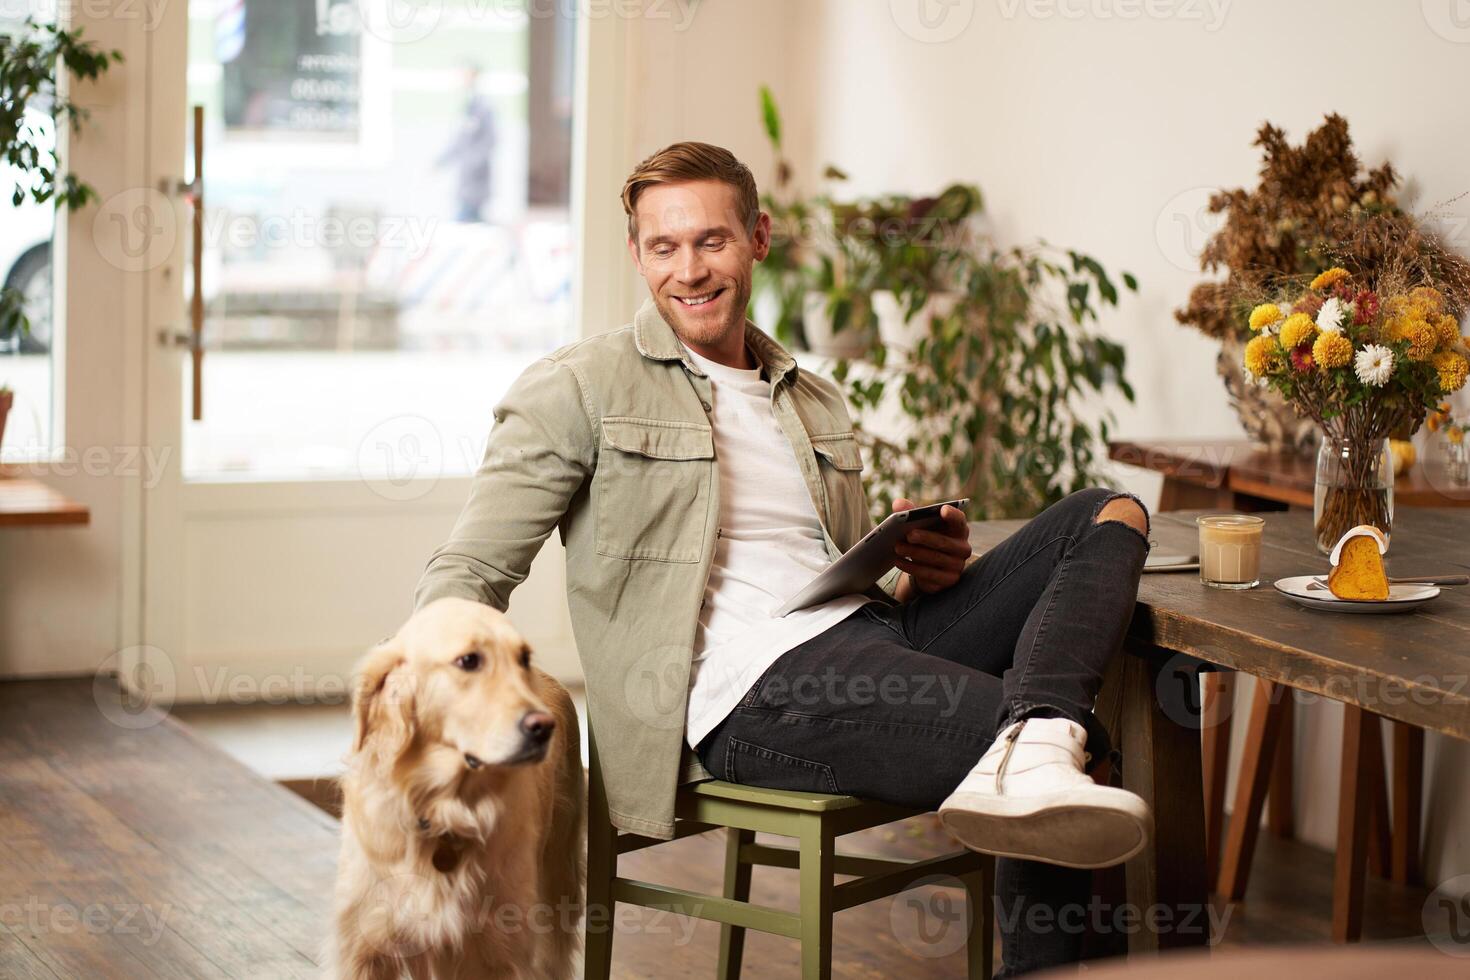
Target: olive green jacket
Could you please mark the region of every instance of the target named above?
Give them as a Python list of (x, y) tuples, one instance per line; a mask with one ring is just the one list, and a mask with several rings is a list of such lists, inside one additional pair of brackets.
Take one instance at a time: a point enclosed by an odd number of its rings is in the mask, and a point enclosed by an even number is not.
[[(588, 709), (613, 823), (621, 829), (664, 838), (673, 834), (675, 788), (682, 781), (711, 778), (685, 746), (685, 719), (693, 645), (718, 533), (719, 485), (710, 413), (711, 381), (688, 358), (673, 331), (649, 299), (628, 326), (566, 346), (528, 366), (496, 407), (486, 453), (449, 539), (434, 552), (415, 590), (416, 609), (445, 594), (466, 597), (503, 609), (553, 527), (559, 530), (566, 549), (566, 581), (571, 620), (586, 678)], [(862, 463), (843, 398), (832, 382), (800, 369), (787, 351), (747, 321), (746, 342), (767, 368), (775, 417), (792, 446), (834, 559), (865, 534), (872, 524), (860, 478)], [(893, 595), (897, 571), (886, 576), (874, 596)]]

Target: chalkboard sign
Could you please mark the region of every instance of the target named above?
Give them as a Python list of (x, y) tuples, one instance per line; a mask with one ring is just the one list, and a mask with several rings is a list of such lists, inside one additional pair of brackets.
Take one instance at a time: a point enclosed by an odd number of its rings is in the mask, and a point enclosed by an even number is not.
[(361, 31), (357, 17), (342, 17), (343, 8), (352, 11), (356, 5), (349, 2), (285, 0), (223, 0), (217, 8), (214, 39), (215, 52), (223, 71), (223, 114), (226, 131), (340, 141), (357, 139), (360, 121)]

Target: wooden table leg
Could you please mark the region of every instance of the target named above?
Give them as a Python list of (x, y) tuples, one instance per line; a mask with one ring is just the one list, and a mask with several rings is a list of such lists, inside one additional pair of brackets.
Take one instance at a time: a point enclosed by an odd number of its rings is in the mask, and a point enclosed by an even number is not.
[[(1359, 749), (1361, 757), (1357, 762), (1361, 775), (1361, 791), (1368, 795), (1367, 865), (1374, 875), (1385, 878), (1389, 877), (1392, 850), (1386, 768), (1381, 737), (1376, 732), (1374, 737), (1363, 741)], [(1350, 753), (1345, 739), (1344, 756)], [(1342, 765), (1349, 765), (1346, 757)]]
[(1419, 849), (1422, 797), (1424, 730), (1401, 722), (1394, 722), (1392, 730), (1393, 746), (1393, 882), (1402, 885), (1420, 885), (1421, 879)]
[[(1154, 840), (1126, 867), (1128, 903), (1140, 918), (1141, 927), (1130, 938), (1130, 953), (1207, 945), (1210, 939), (1200, 744), (1198, 726), (1178, 722), (1191, 696), (1176, 677), (1159, 680), (1170, 655), (1165, 650), (1131, 647), (1124, 659), (1121, 727), (1124, 787), (1141, 796), (1151, 806), (1154, 816)], [(1160, 696), (1179, 699), (1165, 711), (1158, 701)], [(1197, 676), (1191, 674), (1186, 682), (1197, 685)]]
[(1332, 935), (1335, 943), (1355, 942), (1361, 935), (1370, 799), (1363, 784), (1363, 767), (1359, 764), (1367, 740), (1379, 738), (1378, 716), (1353, 705), (1344, 704), (1344, 735), (1340, 782), (1337, 848), (1335, 858)]
[(1236, 675), (1235, 671), (1209, 671), (1201, 674), (1202, 692), (1201, 738), (1206, 836), (1206, 867), (1210, 882), (1214, 881), (1218, 871), (1223, 830), (1224, 804), (1226, 793)]
[(1242, 751), (1234, 809), (1223, 848), (1222, 861), (1217, 891), (1232, 902), (1243, 899), (1277, 745), (1291, 695), (1286, 687), (1256, 677), (1254, 695), (1245, 745)]
[(1288, 694), (1281, 699), (1282, 717), (1277, 742), (1277, 750), (1272, 765), (1267, 800), (1267, 812), (1268, 826), (1273, 836), (1282, 839), (1291, 839), (1294, 834), (1294, 774), (1295, 700)]

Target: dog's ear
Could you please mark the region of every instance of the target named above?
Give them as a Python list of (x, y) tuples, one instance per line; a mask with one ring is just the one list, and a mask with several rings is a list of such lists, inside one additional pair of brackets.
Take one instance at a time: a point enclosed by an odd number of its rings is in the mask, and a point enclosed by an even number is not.
[(413, 712), (412, 680), (402, 670), (395, 675), (395, 670), (406, 665), (407, 657), (402, 641), (396, 635), (370, 650), (357, 669), (354, 681), (353, 710), (355, 725), (354, 751), (362, 751), (370, 733), (377, 733), (394, 754), (405, 747), (410, 736)]

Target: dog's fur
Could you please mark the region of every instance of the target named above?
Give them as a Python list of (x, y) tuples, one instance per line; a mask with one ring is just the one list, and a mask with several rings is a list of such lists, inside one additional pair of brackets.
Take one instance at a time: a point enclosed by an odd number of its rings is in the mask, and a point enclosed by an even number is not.
[[(336, 931), (331, 974), (346, 980), (393, 980), (406, 972), (416, 980), (474, 978), (557, 980), (574, 975), (584, 903), (584, 788), (577, 717), (565, 688), (529, 664), (529, 649), (504, 616), (487, 606), (464, 599), (441, 598), (415, 613), (394, 637), (367, 653), (357, 670), (353, 701), (356, 737), (343, 785), (343, 838), (336, 891)], [(555, 726), (547, 741), (534, 736), (550, 719)], [(477, 668), (465, 670), (464, 654), (479, 654)]]

